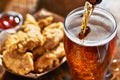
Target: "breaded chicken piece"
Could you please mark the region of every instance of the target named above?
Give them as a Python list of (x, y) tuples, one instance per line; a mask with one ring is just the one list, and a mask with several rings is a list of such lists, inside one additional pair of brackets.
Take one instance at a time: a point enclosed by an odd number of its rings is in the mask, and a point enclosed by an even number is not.
[(35, 59), (39, 57), (45, 53), (45, 49), (41, 46), (37, 47), (36, 48), (32, 50), (33, 55)]
[[(34, 50), (32, 49), (38, 46), (39, 46), (40, 43), (39, 40), (29, 37), (29, 35), (23, 32), (19, 31), (17, 34), (17, 35), (19, 38), (19, 43), (15, 45), (18, 45), (18, 51), (22, 53), (26, 52), (26, 50), (30, 50), (28, 51)], [(23, 36), (22, 37), (22, 35), (23, 35)], [(26, 35), (26, 36), (25, 37), (25, 35)]]
[(4, 45), (7, 49), (8, 47), (15, 44), (19, 42), (18, 37), (17, 35), (13, 34), (10, 35), (9, 34), (4, 44)]
[[(18, 52), (19, 45), (17, 45), (21, 42), (24, 43), (24, 39), (25, 41), (27, 37), (25, 33), (21, 32), (19, 32), (18, 33), (9, 35), (6, 40), (4, 46), (4, 50), (8, 49), (8, 50), (12, 52), (12, 51), (17, 50)], [(23, 49), (25, 50), (21, 50), (24, 52), (26, 51), (26, 48)], [(22, 34), (20, 35), (24, 35), (22, 36), (18, 36), (19, 33)]]
[(20, 54), (15, 51), (11, 52), (13, 53), (9, 53), (5, 51), (3, 53), (3, 61), (8, 70), (12, 71), (14, 73), (22, 75), (29, 73), (29, 72), (34, 70), (34, 66), (32, 65), (34, 65), (33, 61), (33, 57), (32, 53), (28, 52), (27, 52), (24, 54)]
[(10, 36), (9, 35), (6, 41), (5, 40), (4, 50), (9, 49), (7, 50), (12, 49), (11, 52), (15, 50), (19, 52), (20, 53), (24, 53), (28, 50), (31, 50), (29, 51), (34, 50), (32, 49), (40, 45), (40, 41), (37, 39), (36, 39), (29, 37), (29, 35), (21, 31), (18, 31), (17, 33)]
[(35, 42), (39, 42), (39, 46), (40, 44), (42, 46), (45, 40), (44, 37), (41, 33), (39, 29), (40, 29), (40, 28), (36, 26), (35, 28), (35, 26), (31, 24), (27, 24), (26, 27), (30, 29), (30, 30), (26, 32), (26, 33), (30, 39), (34, 40)]
[(62, 59), (65, 55), (63, 44), (63, 35), (64, 37), (63, 27), (64, 27), (62, 22), (60, 22), (52, 23), (53, 19), (51, 16), (41, 20), (40, 19), (38, 23), (31, 14), (27, 14), (26, 19), (21, 29), (14, 34), (10, 34), (6, 40), (4, 46), (4, 48), (2, 52), (3, 56), (3, 61), (8, 70), (12, 71), (12, 72), (17, 74), (24, 75), (31, 72), (32, 71), (40, 72), (40, 73), (45, 71), (50, 70), (55, 67), (59, 65)]
[(38, 23), (35, 19), (31, 14), (27, 14), (25, 20), (24, 24), (22, 26), (22, 30), (25, 32), (27, 32), (31, 30), (28, 26), (29, 25), (34, 25), (32, 26), (36, 27), (37, 30), (40, 31), (42, 30), (40, 29)]
[(37, 26), (38, 26), (38, 24), (34, 17), (30, 14), (26, 14), (26, 19), (24, 23), (25, 24), (33, 24)]
[[(39, 25), (38, 27), (36, 20), (35, 22), (34, 18), (31, 17), (31, 15), (28, 15), (27, 18), (33, 19), (33, 23), (32, 21), (25, 21), (24, 28), (23, 26), (23, 31), (21, 31), (21, 30), (14, 34), (8, 36), (7, 41), (6, 39), (4, 49), (10, 49), (12, 46), (13, 51), (14, 50), (16, 49), (19, 53), (25, 53), (27, 50), (32, 51), (33, 49), (34, 48), (38, 46), (39, 46), (43, 45), (44, 41), (44, 38), (40, 31)], [(28, 20), (30, 19), (25, 19)]]
[(43, 19), (39, 19), (38, 22), (40, 28), (42, 29), (47, 26), (53, 22), (53, 18), (54, 17), (50, 16), (48, 17), (47, 17)]
[(35, 61), (35, 66), (34, 64), (35, 71), (39, 72), (43, 72), (51, 69), (54, 67), (58, 66), (60, 63), (60, 58), (64, 57), (65, 55), (63, 44), (64, 43), (60, 43), (59, 46), (58, 46), (54, 49), (50, 51), (48, 51), (45, 53), (44, 54), (44, 55), (40, 57)]
[(64, 28), (63, 22), (55, 22), (49, 25), (45, 27), (48, 28), (54, 28), (61, 29), (63, 32)]
[(59, 23), (54, 23), (50, 25), (45, 28), (44, 29), (42, 32), (43, 36), (45, 37), (45, 41), (43, 47), (46, 49), (52, 49), (56, 47), (63, 38), (64, 35), (63, 30), (63, 23), (61, 22), (57, 22)]
[(36, 42), (39, 41), (41, 46), (42, 44), (43, 46), (44, 41), (44, 37), (41, 33), (41, 28), (40, 30), (39, 26), (37, 22), (32, 15), (28, 14), (26, 15), (26, 19), (24, 24), (22, 28), (23, 30), (29, 37), (30, 38), (34, 39)]
[(34, 67), (36, 72), (40, 72), (40, 73), (51, 69), (56, 66), (59, 65), (59, 59), (53, 54), (51, 53), (53, 52), (46, 52), (45, 54), (47, 55), (44, 55), (39, 58), (35, 61)]
[(63, 42), (60, 42), (58, 46), (56, 46), (58, 47), (53, 50), (53, 54), (56, 55), (57, 58), (60, 59), (64, 57), (65, 55), (64, 46)]

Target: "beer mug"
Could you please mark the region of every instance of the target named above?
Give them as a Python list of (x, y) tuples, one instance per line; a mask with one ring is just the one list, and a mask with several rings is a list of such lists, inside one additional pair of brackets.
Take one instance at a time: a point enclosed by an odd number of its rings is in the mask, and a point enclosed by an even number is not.
[(66, 17), (64, 25), (65, 25), (64, 29), (65, 33), (64, 40), (64, 46), (66, 54), (67, 60), (70, 70), (73, 80), (105, 80), (105, 77), (112, 61), (114, 56), (114, 53), (116, 45), (116, 36), (117, 28), (116, 21), (113, 15), (109, 12), (101, 8), (96, 7), (91, 15), (87, 25), (90, 29), (90, 31), (87, 36), (86, 35), (84, 39), (79, 39), (79, 37), (78, 36), (81, 31), (80, 25), (81, 25), (84, 9), (85, 8), (81, 7), (70, 12)]

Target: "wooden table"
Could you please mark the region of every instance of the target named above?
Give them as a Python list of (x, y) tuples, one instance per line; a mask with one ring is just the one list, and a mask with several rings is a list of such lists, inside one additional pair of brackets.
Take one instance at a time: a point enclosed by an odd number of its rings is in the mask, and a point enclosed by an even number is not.
[[(49, 73), (45, 74), (47, 75), (41, 76), (35, 79), (31, 78), (28, 78), (20, 76), (13, 74), (10, 73), (6, 71), (4, 73), (4, 69), (2, 70), (0, 70), (0, 74), (1, 72), (0, 76), (0, 80), (71, 80), (71, 78), (68, 66), (66, 62), (64, 63), (59, 67), (53, 71)], [(3, 72), (2, 73), (2, 71), (3, 71)]]

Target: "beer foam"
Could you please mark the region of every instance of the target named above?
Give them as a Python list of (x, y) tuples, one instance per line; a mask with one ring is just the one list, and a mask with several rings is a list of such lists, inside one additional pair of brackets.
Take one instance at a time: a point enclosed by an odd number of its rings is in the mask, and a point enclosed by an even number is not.
[(80, 45), (91, 46), (96, 46), (103, 45), (107, 43), (111, 40), (116, 36), (117, 28), (116, 24), (116, 20), (115, 20), (113, 15), (105, 10), (100, 8), (95, 8), (94, 11), (90, 17), (89, 21), (87, 25), (88, 26), (89, 26), (91, 31), (87, 35), (84, 39), (79, 39), (78, 36), (81, 31), (81, 27), (80, 26), (82, 21), (83, 13), (84, 10), (81, 10), (81, 8), (79, 8), (74, 10), (69, 14), (68, 14), (67, 18), (65, 20), (65, 26), (64, 30), (67, 37), (74, 42)]

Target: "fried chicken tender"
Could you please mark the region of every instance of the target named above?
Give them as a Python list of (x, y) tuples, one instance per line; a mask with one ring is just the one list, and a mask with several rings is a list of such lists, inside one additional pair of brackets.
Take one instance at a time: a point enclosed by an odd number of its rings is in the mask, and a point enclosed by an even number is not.
[[(23, 53), (27, 51), (27, 50), (32, 51), (33, 49), (34, 48), (38, 46), (39, 46), (43, 45), (44, 41), (44, 38), (40, 31), (40, 29), (37, 25), (37, 22), (34, 20), (35, 19), (30, 16), (32, 15), (27, 15), (27, 18), (24, 25), (23, 30), (24, 31), (21, 30), (19, 31), (15, 34), (9, 35), (5, 43), (5, 44), (4, 48), (7, 49), (13, 48), (11, 49), (15, 50), (16, 49), (19, 53)], [(29, 17), (33, 20), (33, 22), (31, 21), (27, 21)], [(12, 50), (11, 51), (12, 53)]]
[(26, 19), (24, 23), (25, 24), (33, 24), (37, 26), (38, 26), (38, 24), (34, 17), (30, 14), (26, 14)]
[[(35, 47), (43, 45), (44, 41), (44, 38), (40, 31), (40, 29), (35, 20), (33, 20), (33, 23), (31, 20), (29, 21), (25, 21), (25, 22), (21, 30), (20, 29), (17, 33), (13, 34), (10, 34), (6, 40), (5, 42), (4, 49), (2, 53), (3, 53), (3, 61), (8, 69), (15, 73), (23, 75), (28, 73), (33, 70), (34, 70), (33, 54), (26, 51), (32, 51)], [(28, 15), (26, 20), (29, 20), (28, 16), (29, 18), (30, 16), (30, 20), (31, 19), (35, 19), (31, 17), (31, 15)]]
[(33, 57), (32, 53), (28, 52), (27, 52), (24, 54), (20, 54), (15, 51), (11, 52), (13, 53), (9, 53), (5, 51), (3, 53), (3, 61), (8, 70), (12, 71), (14, 73), (22, 75), (29, 73), (29, 72), (34, 70), (34, 66), (32, 65), (34, 65), (33, 61)]
[[(20, 42), (24, 43), (24, 39), (25, 41), (27, 37), (25, 33), (21, 32), (18, 32), (18, 33), (9, 35), (6, 41), (5, 40), (4, 49), (5, 51), (6, 49), (12, 52), (13, 51), (19, 49), (19, 47), (20, 43), (19, 45)], [(20, 36), (18, 38), (19, 33), (20, 33), (22, 33), (20, 34), (24, 36)], [(24, 52), (26, 51), (26, 48), (23, 49), (25, 50), (21, 50)]]
[(56, 48), (50, 51), (48, 51), (45, 53), (44, 54), (44, 55), (40, 57), (35, 61), (35, 66), (34, 64), (35, 71), (42, 72), (52, 69), (54, 67), (58, 66), (60, 63), (60, 57), (61, 59), (64, 55), (65, 56), (64, 48), (63, 47), (63, 43), (61, 42)]
[[(6, 47), (6, 49), (12, 45), (13, 45), (19, 42), (17, 35), (11, 34), (13, 35), (8, 35), (7, 39), (4, 44), (4, 50)], [(14, 48), (16, 47), (12, 47), (10, 48)]]
[(48, 17), (47, 17), (43, 19), (39, 19), (38, 22), (40, 28), (42, 29), (47, 26), (53, 22), (53, 18), (54, 17), (50, 16)]
[(62, 59), (65, 55), (63, 43), (63, 38), (64, 34), (63, 29), (64, 26), (62, 22), (54, 22), (53, 24), (53, 17), (51, 16), (44, 19), (42, 19), (37, 22), (32, 15), (28, 14), (26, 15), (26, 19), (21, 29), (19, 30), (15, 33), (8, 35), (8, 36), (4, 44), (4, 46), (2, 51), (3, 57), (3, 61), (8, 70), (12, 71), (12, 72), (17, 74), (24, 75), (29, 73), (32, 71), (40, 72), (40, 73), (51, 69), (59, 65)]
[[(31, 51), (36, 47), (40, 45), (40, 44), (39, 40), (29, 37), (29, 35), (28, 34), (24, 34), (27, 35), (28, 38), (24, 38), (24, 40), (22, 40), (22, 38), (19, 37), (21, 36), (17, 36), (21, 39), (20, 41), (19, 39), (18, 45), (17, 43), (18, 47), (18, 51), (22, 53), (26, 52), (27, 50)], [(22, 33), (21, 32), (21, 34), (22, 34)], [(36, 38), (36, 37), (35, 36), (35, 38)]]
[(61, 22), (57, 22), (59, 23), (53, 23), (48, 26), (45, 28), (44, 29), (42, 32), (43, 36), (45, 37), (45, 41), (43, 47), (46, 49), (52, 49), (58, 45), (61, 40), (62, 40), (64, 35), (63, 30), (63, 23)]
[(23, 28), (23, 30), (29, 37), (30, 38), (34, 39), (34, 41), (38, 42), (39, 40), (41, 46), (42, 44), (43, 46), (44, 40), (44, 38), (42, 34), (41, 33), (41, 28), (40, 30), (39, 26), (37, 22), (32, 15), (28, 14), (26, 16), (26, 20), (22, 28)]
[(42, 72), (52, 69), (54, 67), (56, 66), (54, 65), (59, 65), (59, 61), (56, 57), (55, 55), (50, 52), (46, 52), (45, 54), (47, 55), (45, 55), (40, 58), (39, 57), (35, 63), (35, 67), (34, 67), (36, 72)]
[(58, 47), (53, 50), (53, 54), (56, 55), (57, 58), (60, 59), (64, 57), (65, 55), (64, 46), (63, 42), (60, 42), (58, 46), (56, 46)]
[(39, 46), (40, 44), (42, 46), (45, 40), (44, 41), (44, 36), (43, 36), (38, 28), (39, 27), (34, 27), (34, 25), (29, 24), (27, 25), (26, 25), (30, 30), (26, 32), (26, 33), (30, 39), (32, 39), (36, 42), (40, 42)]
[(32, 50), (33, 55), (35, 59), (44, 54), (45, 50), (42, 46), (40, 46)]
[(11, 35), (9, 35), (5, 43), (4, 49), (6, 50), (7, 48), (8, 50), (12, 49), (11, 52), (15, 50), (19, 52), (19, 53), (23, 53), (27, 51), (28, 50), (33, 50), (33, 48), (36, 48), (34, 47), (39, 46), (40, 42), (37, 40), (33, 38), (31, 38), (28, 36), (29, 35), (21, 31), (19, 31), (15, 34)]

